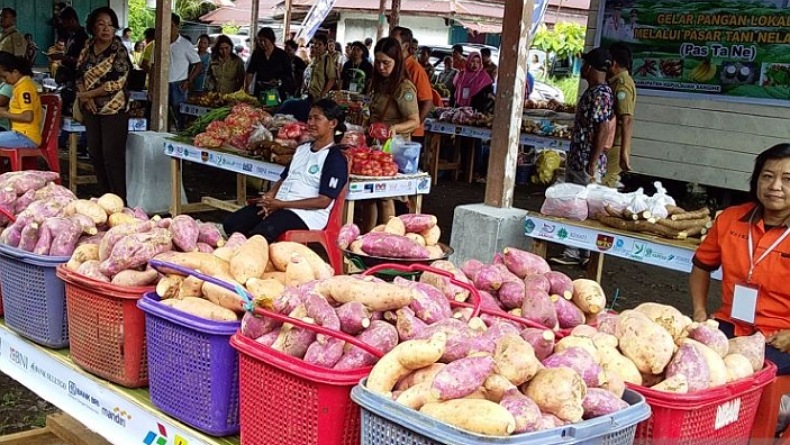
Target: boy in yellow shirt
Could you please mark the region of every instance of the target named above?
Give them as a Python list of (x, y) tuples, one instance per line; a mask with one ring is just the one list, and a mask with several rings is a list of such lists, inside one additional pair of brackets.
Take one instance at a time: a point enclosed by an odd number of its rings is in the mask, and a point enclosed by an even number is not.
[(41, 130), (43, 117), (42, 107), (35, 83), (31, 80), (32, 72), (29, 63), (24, 57), (15, 56), (9, 53), (0, 53), (0, 78), (13, 87), (13, 92), (7, 108), (0, 108), (0, 118), (7, 118), (11, 123), (11, 131), (0, 132), (0, 147), (7, 148), (37, 148), (42, 142)]

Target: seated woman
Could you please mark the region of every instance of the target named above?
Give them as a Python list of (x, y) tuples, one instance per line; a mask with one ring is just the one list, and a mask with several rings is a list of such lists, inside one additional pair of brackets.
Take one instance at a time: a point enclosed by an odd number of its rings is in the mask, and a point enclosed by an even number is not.
[(0, 147), (9, 148), (36, 148), (41, 144), (42, 138), (41, 131), (43, 120), (43, 111), (36, 86), (31, 77), (33, 73), (27, 59), (3, 51), (0, 55), (0, 79), (14, 88), (7, 108), (0, 108), (0, 118), (9, 119), (11, 126), (11, 131), (0, 132)]
[(706, 239), (698, 248), (694, 257), (689, 286), (693, 304), (695, 322), (708, 319), (707, 303), (711, 272), (721, 267), (723, 272), (721, 306), (712, 316), (719, 321), (719, 328), (729, 337), (750, 335), (758, 331), (763, 333), (768, 340), (764, 357), (777, 365), (779, 375), (790, 375), (790, 286), (786, 283), (790, 272), (790, 144), (784, 143), (767, 149), (757, 157), (750, 183), (750, 202), (727, 209), (718, 216)]
[(334, 202), (348, 181), (348, 166), (346, 158), (338, 144), (345, 133), (344, 112), (333, 100), (323, 99), (313, 104), (307, 120), (308, 129), (315, 142), (304, 143), (298, 147), (289, 167), (282, 173), (281, 178), (256, 204), (245, 207), (228, 216), (224, 222), (224, 230), (229, 235), (238, 231), (247, 236), (262, 235), (271, 243), (286, 231), (295, 230), (320, 230), (326, 227), (330, 212), (334, 205), (345, 205)]

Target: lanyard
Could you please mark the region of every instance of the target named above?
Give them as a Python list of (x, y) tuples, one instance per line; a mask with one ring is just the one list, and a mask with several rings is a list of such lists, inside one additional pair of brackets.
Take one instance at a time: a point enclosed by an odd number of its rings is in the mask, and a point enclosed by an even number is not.
[(747, 282), (751, 282), (751, 280), (755, 267), (783, 241), (790, 235), (790, 227), (788, 227), (780, 237), (771, 245), (766, 249), (760, 257), (755, 260), (754, 257), (754, 245), (752, 233), (753, 222), (758, 209), (755, 208), (750, 218), (749, 225), (749, 230), (747, 238), (748, 242), (750, 265), (749, 271), (747, 277)]

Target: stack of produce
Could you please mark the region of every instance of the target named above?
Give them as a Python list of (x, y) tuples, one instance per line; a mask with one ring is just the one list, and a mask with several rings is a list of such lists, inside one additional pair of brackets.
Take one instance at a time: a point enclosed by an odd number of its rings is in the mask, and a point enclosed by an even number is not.
[(207, 131), (208, 126), (215, 121), (223, 121), (231, 112), (231, 107), (221, 107), (212, 110), (194, 120), (190, 126), (179, 135), (188, 138), (193, 138)]
[(217, 108), (222, 107), (226, 105), (226, 101), (223, 99), (222, 95), (216, 92), (207, 92), (202, 94), (190, 94), (187, 99), (187, 103), (194, 105), (210, 108)]
[[(207, 122), (205, 130), (195, 136), (194, 142), (197, 147), (218, 148), (226, 144), (241, 150), (247, 150), (249, 138), (256, 124), (263, 124), (272, 119), (270, 115), (264, 111), (253, 107), (245, 103), (239, 103), (233, 107), (223, 120), (220, 116), (225, 112), (219, 113), (218, 111), (223, 109), (214, 110), (198, 119), (199, 123)], [(214, 118), (210, 121), (206, 121), (202, 118), (210, 115)], [(187, 133), (192, 133), (191, 128)], [(212, 115), (217, 112), (217, 116)]]
[(346, 151), (351, 160), (351, 173), (356, 175), (380, 177), (389, 177), (396, 176), (398, 172), (398, 167), (391, 154), (379, 150), (375, 150), (365, 147), (354, 147)]
[(338, 246), (342, 249), (347, 249), (351, 252), (360, 255), (368, 255), (383, 258), (423, 260), (443, 258), (445, 253), (438, 244), (441, 235), (441, 231), (437, 224), (437, 219), (434, 215), (420, 214), (407, 214), (391, 218), (386, 225), (381, 225), (374, 228), (367, 234), (360, 236), (360, 229), (354, 224), (348, 224), (341, 228), (338, 238)]
[(527, 100), (525, 104), (525, 108), (530, 109), (541, 109), (554, 111), (558, 112), (569, 113), (576, 113), (576, 106), (571, 104), (564, 104), (554, 99), (546, 101), (547, 100)]
[(438, 92), (441, 98), (446, 99), (451, 97), (452, 95), (451, 91), (448, 88), (445, 84), (441, 82), (437, 82), (432, 85), (432, 88)]
[[(247, 239), (237, 232), (226, 243), (212, 252), (166, 252), (158, 255), (153, 259), (194, 270), (247, 290), (254, 299), (254, 304), (266, 308), (276, 307), (278, 298), (289, 299), (285, 286), (296, 286), (332, 277), (334, 272), (317, 254), (304, 245), (290, 242), (280, 242), (269, 245), (263, 237), (257, 235)], [(237, 293), (174, 270), (163, 269), (164, 276), (157, 285), (156, 292), (165, 304), (190, 314), (212, 320), (227, 321), (237, 320), (243, 309), (243, 300)]]
[(26, 210), (32, 202), (58, 197), (66, 201), (77, 199), (71, 191), (52, 182), (59, 179), (59, 174), (55, 172), (26, 170), (21, 172), (8, 172), (0, 175), (0, 208), (5, 213), (0, 213), (0, 226), (6, 226), (10, 221), (7, 215), (18, 216)]
[(278, 132), (276, 137), (270, 147), (271, 153), (271, 162), (283, 165), (289, 165), (298, 146), (305, 143), (312, 141), (312, 137), (309, 135), (306, 124), (299, 122), (291, 122), (282, 126)]
[(481, 127), (487, 128), (491, 128), (493, 121), (493, 115), (486, 114), (475, 111), (472, 107), (462, 107), (460, 108), (436, 108), (434, 112), (439, 121), (452, 123), (458, 125)]
[(679, 207), (668, 205), (666, 209), (668, 216), (663, 218), (657, 218), (649, 209), (636, 213), (628, 209), (618, 210), (610, 206), (605, 206), (606, 214), (599, 214), (596, 218), (603, 224), (617, 229), (660, 236), (665, 238), (682, 240), (694, 237), (703, 240), (713, 223), (710, 217), (710, 212), (708, 207), (693, 211), (687, 211)]

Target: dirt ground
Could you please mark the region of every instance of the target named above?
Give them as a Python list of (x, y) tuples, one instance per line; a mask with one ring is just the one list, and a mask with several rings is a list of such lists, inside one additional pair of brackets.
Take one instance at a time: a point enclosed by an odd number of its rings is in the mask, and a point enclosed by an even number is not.
[[(649, 301), (673, 305), (685, 313), (691, 314), (691, 305), (687, 289), (687, 274), (615, 258), (607, 257), (604, 268), (603, 287), (608, 296), (619, 295), (613, 309), (620, 311)], [(26, 430), (35, 427), (43, 426), (45, 417), (56, 409), (49, 404), (37, 398), (34, 394), (4, 375), (0, 373), (0, 435)], [(423, 201), (423, 211), (437, 215), (443, 233), (442, 241), (449, 244), (454, 210), (457, 205), (483, 202), (485, 184), (469, 184), (443, 179)], [(197, 165), (185, 166), (185, 188), (190, 202), (199, 201), (201, 196), (209, 195), (230, 200), (235, 192), (235, 175)], [(514, 207), (538, 211), (543, 200), (543, 189), (535, 186), (517, 186), (515, 193)], [(717, 281), (711, 287), (709, 310), (718, 307), (720, 288)], [(561, 267), (557, 268), (574, 278), (582, 277), (584, 271), (579, 267)], [(201, 219), (220, 222), (225, 212), (212, 212), (199, 215)], [(80, 196), (90, 196), (98, 193), (96, 187), (86, 186), (79, 189)], [(549, 253), (553, 255), (560, 252), (560, 246), (553, 246)], [(642, 184), (629, 182), (628, 187), (634, 188)]]

